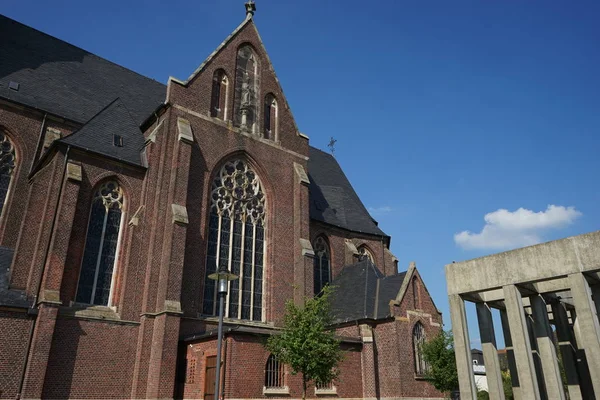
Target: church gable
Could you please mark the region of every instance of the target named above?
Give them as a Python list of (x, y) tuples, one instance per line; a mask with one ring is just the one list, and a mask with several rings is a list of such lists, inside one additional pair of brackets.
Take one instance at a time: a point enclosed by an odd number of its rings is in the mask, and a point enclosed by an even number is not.
[(250, 14), (246, 19), (206, 60), (186, 81), (179, 81), (170, 77), (167, 98), (169, 103), (179, 106), (223, 126), (301, 153), (305, 153), (307, 141), (299, 132), (269, 58)]

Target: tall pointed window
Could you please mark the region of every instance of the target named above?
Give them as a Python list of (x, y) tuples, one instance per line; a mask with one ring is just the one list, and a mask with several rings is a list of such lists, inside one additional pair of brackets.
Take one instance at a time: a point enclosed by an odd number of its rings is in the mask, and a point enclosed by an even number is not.
[(213, 76), (213, 81), (211, 103), (211, 116), (224, 120), (227, 120), (228, 88), (228, 77), (222, 69), (218, 69)]
[(246, 44), (240, 47), (237, 54), (235, 82), (234, 109), (234, 125), (246, 131), (253, 133), (257, 133), (257, 117), (259, 115), (258, 93), (259, 83), (258, 60), (251, 46)]
[(0, 130), (0, 213), (2, 212), (8, 193), (15, 166), (15, 160), (16, 162), (14, 146), (7, 136)]
[(330, 283), (331, 279), (330, 256), (329, 246), (326, 240), (323, 236), (319, 236), (313, 243), (313, 248), (315, 253), (314, 262), (314, 293), (315, 295), (319, 294), (326, 285)]
[(122, 190), (118, 183), (111, 180), (101, 185), (94, 195), (92, 202), (85, 247), (76, 298), (76, 302), (99, 305), (110, 305), (111, 301), (115, 262), (117, 254), (124, 199)]
[(226, 163), (217, 174), (212, 183), (211, 204), (204, 294), (203, 311), (204, 315), (216, 315), (216, 282), (207, 277), (216, 271), (222, 265), (241, 278), (231, 282), (226, 301), (226, 316), (245, 320), (262, 321), (262, 309), (263, 277), (265, 238), (265, 198), (259, 178), (245, 160), (235, 160)]
[(425, 331), (423, 326), (419, 321), (414, 325), (413, 332), (413, 342), (415, 370), (416, 375), (420, 376), (425, 375), (428, 369), (428, 366), (424, 359), (422, 351), (422, 346), (425, 342)]
[(264, 138), (272, 140), (277, 140), (278, 116), (278, 111), (277, 102), (273, 95), (269, 94), (265, 97), (264, 112), (264, 130), (263, 134)]

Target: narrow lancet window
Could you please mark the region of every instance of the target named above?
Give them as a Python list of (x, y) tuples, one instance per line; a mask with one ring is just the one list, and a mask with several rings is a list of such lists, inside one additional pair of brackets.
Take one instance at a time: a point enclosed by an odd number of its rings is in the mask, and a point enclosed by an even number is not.
[(224, 120), (226, 120), (228, 116), (227, 114), (228, 90), (228, 80), (227, 76), (223, 70), (220, 69), (214, 72), (213, 81), (211, 103), (211, 116)]
[(10, 185), (15, 167), (16, 159), (14, 146), (7, 136), (0, 130), (0, 213), (2, 212), (7, 198)]
[(265, 369), (265, 385), (264, 385), (266, 389), (274, 389), (278, 388), (280, 389), (285, 387), (284, 382), (284, 366), (272, 353), (268, 358)]
[(425, 331), (423, 326), (419, 321), (414, 325), (413, 332), (413, 346), (414, 352), (415, 374), (419, 376), (425, 375), (427, 371), (428, 366), (424, 359), (422, 350), (422, 346), (425, 342)]
[(94, 195), (91, 208), (84, 253), (80, 274), (76, 298), (76, 302), (97, 305), (110, 305), (114, 278), (114, 269), (116, 262), (124, 199), (122, 190), (116, 182), (110, 181), (101, 185)]
[(330, 252), (328, 244), (325, 238), (320, 236), (314, 241), (313, 248), (315, 253), (314, 262), (314, 294), (318, 295), (325, 286), (330, 283), (331, 279), (330, 256)]
[(216, 315), (216, 282), (207, 277), (223, 265), (240, 278), (231, 282), (226, 301), (226, 316), (239, 319), (261, 321), (263, 317), (262, 306), (265, 235), (265, 198), (259, 178), (245, 160), (234, 160), (226, 163), (217, 174), (213, 181), (212, 186), (204, 296), (203, 311), (204, 315)]
[(263, 134), (264, 138), (272, 140), (277, 140), (278, 116), (278, 111), (277, 102), (273, 95), (270, 94), (265, 97), (264, 112), (264, 130)]
[(358, 250), (359, 254), (359, 260), (369, 260), (371, 263), (375, 264), (375, 259), (371, 251), (365, 246), (361, 246)]

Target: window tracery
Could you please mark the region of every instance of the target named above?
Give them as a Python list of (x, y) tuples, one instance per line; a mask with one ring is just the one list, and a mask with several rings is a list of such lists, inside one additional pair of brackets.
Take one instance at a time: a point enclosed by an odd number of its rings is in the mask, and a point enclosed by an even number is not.
[(15, 150), (13, 144), (4, 132), (0, 131), (0, 214), (4, 207), (15, 167), (16, 161)]
[(213, 74), (213, 81), (211, 103), (211, 116), (224, 120), (227, 120), (228, 88), (229, 79), (223, 70), (219, 69)]
[(212, 182), (208, 244), (206, 268), (203, 313), (207, 315), (216, 315), (216, 282), (208, 279), (208, 275), (214, 273), (218, 267), (224, 266), (240, 278), (231, 282), (226, 301), (226, 315), (230, 318), (234, 318), (258, 321), (262, 321), (262, 302), (265, 236), (265, 198), (259, 178), (246, 161), (237, 159), (226, 163), (219, 171)]
[(330, 283), (331, 279), (330, 254), (329, 245), (323, 236), (319, 236), (313, 243), (313, 249), (315, 254), (314, 261), (314, 293), (315, 295), (319, 294), (326, 285)]
[(414, 326), (413, 331), (413, 343), (415, 370), (415, 374), (420, 376), (425, 375), (428, 369), (428, 366), (424, 359), (422, 351), (422, 346), (425, 342), (426, 337), (424, 328), (421, 322), (417, 322)]
[(365, 246), (361, 246), (358, 250), (359, 254), (359, 260), (369, 259), (367, 260), (371, 261), (371, 263), (375, 264), (375, 260), (374, 256), (370, 250)]
[(122, 188), (115, 181), (108, 181), (101, 185), (93, 197), (82, 264), (79, 279), (76, 301), (82, 303), (100, 305), (110, 305), (114, 278), (114, 269), (118, 248), (124, 200)]

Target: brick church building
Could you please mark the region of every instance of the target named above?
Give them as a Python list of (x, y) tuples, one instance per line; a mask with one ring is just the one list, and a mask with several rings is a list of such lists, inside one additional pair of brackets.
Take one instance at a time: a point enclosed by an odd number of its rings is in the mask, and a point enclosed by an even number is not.
[(224, 399), (292, 399), (301, 395), (301, 380), (263, 348), (264, 340), (281, 326), (285, 300), (301, 301), (331, 282), (337, 287), (333, 301), (337, 332), (345, 352), (338, 381), (308, 390), (309, 398), (354, 398), (426, 399), (443, 397), (422, 378), (426, 367), (418, 345), (441, 330), (441, 317), (414, 265), (399, 274), (397, 260), (389, 250), (390, 239), (370, 216), (333, 156), (310, 146), (308, 137), (299, 131), (253, 21), (254, 5), (248, 2), (246, 18), (185, 81), (169, 78), (167, 86), (8, 18), (0, 18), (0, 398), (212, 398), (214, 392), (217, 312), (215, 282), (206, 277), (222, 265), (240, 277), (229, 285), (225, 311), (225, 330), (222, 360)]

